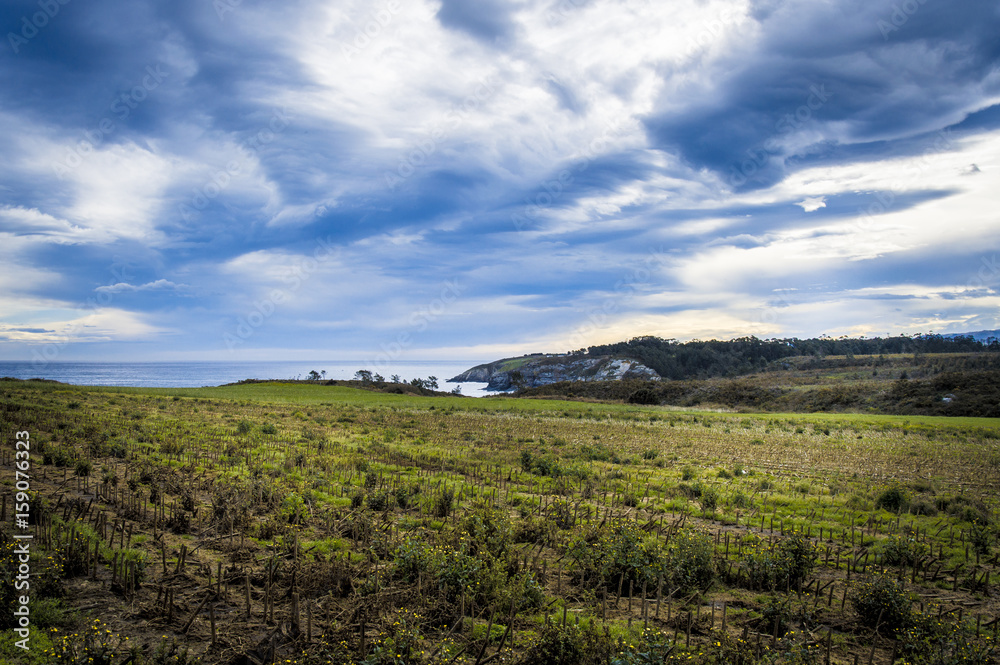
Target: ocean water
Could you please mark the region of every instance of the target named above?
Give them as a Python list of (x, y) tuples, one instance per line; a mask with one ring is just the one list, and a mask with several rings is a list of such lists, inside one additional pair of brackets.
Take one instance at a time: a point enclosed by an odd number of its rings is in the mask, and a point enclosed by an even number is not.
[[(0, 377), (10, 377), (22, 379), (41, 378), (79, 385), (149, 387), (194, 387), (217, 386), (246, 379), (305, 379), (310, 371), (326, 372), (326, 379), (351, 379), (357, 370), (366, 369), (376, 372), (375, 367), (367, 367), (363, 361), (331, 361), (209, 362), (51, 362), (40, 364), (30, 361), (0, 361)], [(416, 378), (438, 377), (439, 390), (450, 391), (456, 386), (461, 386), (462, 394), (476, 397), (489, 394), (484, 389), (487, 384), (473, 383), (450, 384), (445, 381), (478, 364), (483, 361), (399, 361), (376, 371), (387, 379), (395, 373), (407, 381)]]

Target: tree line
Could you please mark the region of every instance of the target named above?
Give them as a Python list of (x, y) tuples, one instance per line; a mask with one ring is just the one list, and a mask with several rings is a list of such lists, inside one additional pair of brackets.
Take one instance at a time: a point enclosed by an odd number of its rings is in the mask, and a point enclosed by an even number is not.
[(676, 380), (741, 375), (756, 372), (775, 361), (795, 356), (837, 356), (911, 354), (1000, 352), (1000, 341), (992, 337), (986, 342), (981, 342), (970, 336), (947, 337), (935, 334), (926, 335), (865, 338), (838, 337), (767, 339), (763, 340), (752, 336), (725, 341), (716, 340), (683, 342), (651, 336), (636, 337), (628, 341), (590, 347), (571, 352), (572, 355), (606, 356), (611, 355), (631, 358), (653, 369), (663, 377)]

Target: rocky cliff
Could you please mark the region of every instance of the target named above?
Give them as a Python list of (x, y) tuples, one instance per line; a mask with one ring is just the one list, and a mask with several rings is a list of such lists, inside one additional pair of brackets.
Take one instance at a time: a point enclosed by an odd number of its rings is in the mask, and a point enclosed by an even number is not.
[(447, 381), (488, 383), (487, 390), (504, 391), (524, 387), (538, 387), (562, 381), (603, 381), (627, 379), (657, 380), (661, 377), (652, 369), (634, 360), (619, 357), (575, 355), (543, 355), (539, 354), (496, 361), (474, 367)]

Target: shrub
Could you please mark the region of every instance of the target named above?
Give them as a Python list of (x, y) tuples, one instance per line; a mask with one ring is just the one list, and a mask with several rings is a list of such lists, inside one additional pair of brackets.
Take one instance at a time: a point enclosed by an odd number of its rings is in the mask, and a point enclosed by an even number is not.
[(86, 459), (81, 459), (76, 462), (75, 473), (77, 476), (86, 477), (90, 476), (92, 472), (93, 466), (90, 460)]
[(703, 590), (710, 586), (715, 577), (714, 558), (714, 547), (711, 539), (708, 535), (698, 531), (687, 529), (678, 533), (668, 546), (668, 562), (669, 578), (672, 584), (680, 587), (681, 591)]
[(893, 632), (902, 630), (909, 625), (911, 617), (911, 601), (901, 586), (887, 574), (881, 574), (860, 584), (851, 596), (851, 603), (860, 621), (864, 626), (878, 630), (884, 629)]
[(627, 399), (627, 402), (631, 404), (648, 405), (658, 405), (660, 402), (659, 398), (655, 392), (647, 388), (642, 388), (631, 393)]
[(387, 510), (391, 507), (391, 497), (388, 491), (383, 490), (370, 492), (367, 496), (368, 505), (373, 511), (380, 512)]
[(535, 665), (603, 665), (608, 662), (615, 651), (613, 642), (607, 635), (597, 632), (590, 623), (583, 627), (576, 625), (568, 625), (563, 628), (559, 622), (554, 622), (544, 628), (537, 642), (533, 644), (523, 658), (523, 662)]
[(719, 493), (715, 488), (709, 487), (703, 489), (701, 495), (700, 500), (702, 508), (705, 512), (714, 512), (718, 505)]
[(993, 535), (988, 527), (984, 524), (974, 521), (970, 533), (970, 539), (974, 549), (980, 555), (988, 555), (993, 542)]
[(499, 558), (506, 557), (513, 540), (513, 528), (507, 511), (497, 507), (483, 500), (478, 500), (461, 523), (461, 532), (467, 535), (466, 551), (473, 556), (477, 555), (480, 551), (488, 552)]
[(748, 588), (762, 590), (779, 590), (797, 588), (811, 572), (815, 564), (815, 553), (812, 543), (801, 535), (794, 535), (770, 545), (761, 538), (753, 537), (748, 547), (749, 551), (740, 563), (740, 568), (746, 576)]
[(904, 489), (900, 486), (896, 485), (885, 489), (880, 492), (876, 498), (875, 505), (876, 509), (882, 508), (890, 512), (897, 513), (906, 507), (908, 501), (908, 497)]
[(693, 468), (689, 466), (682, 467), (681, 476), (682, 481), (690, 481), (695, 478), (696, 474)]
[(567, 551), (570, 566), (583, 581), (603, 580), (607, 587), (617, 589), (620, 583), (625, 590), (631, 584), (640, 589), (644, 583), (655, 589), (660, 575), (668, 571), (666, 549), (660, 541), (643, 531), (635, 522), (615, 520), (603, 526), (572, 539)]
[(906, 662), (915, 663), (930, 663), (936, 665), (986, 665), (995, 662), (991, 657), (995, 648), (988, 643), (976, 642), (969, 630), (963, 630), (963, 626), (954, 622), (941, 620), (941, 618), (929, 612), (925, 614), (918, 612), (912, 615), (911, 624), (897, 635), (901, 648), (901, 654)]
[(437, 498), (435, 504), (435, 515), (439, 518), (445, 518), (449, 516), (452, 510), (455, 494), (453, 489), (447, 487), (442, 489)]
[(926, 554), (928, 549), (927, 545), (917, 542), (915, 538), (909, 537), (891, 536), (880, 543), (875, 552), (881, 556), (882, 565), (908, 567), (914, 565), (922, 556)]

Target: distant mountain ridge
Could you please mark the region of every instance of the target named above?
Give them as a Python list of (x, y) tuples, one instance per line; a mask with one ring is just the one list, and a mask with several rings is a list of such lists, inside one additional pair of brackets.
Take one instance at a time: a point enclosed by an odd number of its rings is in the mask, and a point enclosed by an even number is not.
[(993, 340), (1000, 340), (1000, 330), (981, 330), (981, 331), (958, 333), (953, 333), (942, 335), (947, 338), (970, 337), (979, 342), (988, 344)]

